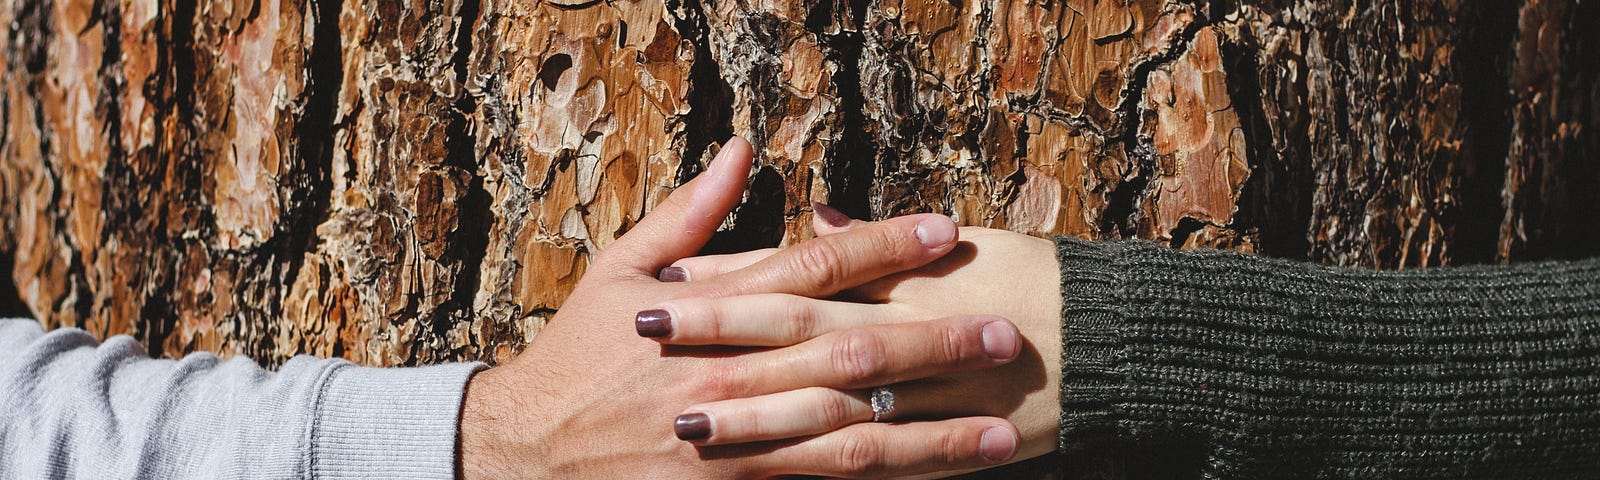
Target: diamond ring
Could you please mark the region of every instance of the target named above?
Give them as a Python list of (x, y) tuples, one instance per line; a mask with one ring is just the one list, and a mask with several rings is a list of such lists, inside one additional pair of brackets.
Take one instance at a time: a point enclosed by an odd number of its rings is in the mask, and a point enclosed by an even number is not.
[(872, 422), (879, 422), (884, 417), (892, 413), (895, 407), (895, 397), (893, 393), (885, 387), (876, 387), (871, 390), (869, 399), (871, 408), (873, 412)]

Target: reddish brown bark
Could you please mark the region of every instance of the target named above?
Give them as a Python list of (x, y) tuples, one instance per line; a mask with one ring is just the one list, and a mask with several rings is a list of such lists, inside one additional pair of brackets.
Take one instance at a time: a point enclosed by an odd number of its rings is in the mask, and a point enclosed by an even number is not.
[(627, 0), (609, 2), (246, 0), (1, 0), (0, 167), (0, 241), (13, 285), (0, 285), (0, 310), (24, 310), (49, 325), (137, 335), (159, 356), (201, 350), (245, 354), (272, 365), (296, 354), (338, 355), (375, 366), (508, 358), (554, 314), (595, 251), (604, 248), (673, 188), (698, 172), (721, 139), (737, 132), (759, 145), (750, 195), (710, 250), (725, 251), (790, 243), (809, 237), (809, 201), (825, 201), (861, 218), (935, 210), (967, 224), (1096, 238), (1141, 237), (1185, 248), (1218, 247), (1342, 265), (1386, 268), (1590, 256), (1600, 250), (1600, 224), (1585, 217), (1600, 201), (1599, 83), (1600, 6), (1586, 0), (1360, 2), (1117, 0), (930, 2), (815, 0), (795, 3)]

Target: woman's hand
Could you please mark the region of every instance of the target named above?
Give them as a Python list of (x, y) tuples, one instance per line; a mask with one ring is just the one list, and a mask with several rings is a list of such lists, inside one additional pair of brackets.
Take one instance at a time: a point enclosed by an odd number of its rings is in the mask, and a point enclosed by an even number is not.
[[(1059, 270), (1052, 241), (1001, 230), (963, 227), (960, 242), (952, 253), (920, 269), (893, 275), (843, 292), (839, 300), (818, 300), (792, 295), (757, 295), (675, 299), (656, 306), (672, 313), (675, 329), (657, 339), (663, 343), (683, 345), (789, 345), (818, 338), (822, 333), (873, 325), (963, 315), (994, 315), (1012, 320), (1024, 335), (1017, 360), (1003, 367), (889, 384), (897, 403), (890, 420), (942, 418), (976, 415), (1007, 417), (1020, 429), (1023, 443), (1016, 461), (1055, 450), (1060, 415), (1059, 396), (1061, 345)], [(685, 415), (705, 416), (714, 426), (711, 436), (694, 440), (699, 445), (722, 445), (814, 434), (870, 421), (873, 415), (864, 390), (813, 388), (700, 404), (685, 409)], [(691, 282), (717, 280), (740, 268), (784, 252), (768, 250), (740, 254), (690, 258), (675, 264)], [(905, 217), (876, 222), (852, 221), (825, 205), (816, 205), (816, 229), (823, 239), (903, 221)], [(935, 339), (922, 344), (926, 351), (950, 349), (950, 343)], [(774, 318), (773, 311), (787, 313)]]
[[(735, 139), (707, 171), (675, 193), (597, 258), (559, 313), (522, 354), (505, 365), (477, 374), (470, 382), (464, 403), (460, 442), (463, 477), (740, 478), (786, 474), (805, 474), (847, 477), (901, 475), (993, 465), (1011, 458), (1018, 444), (1016, 429), (1004, 418), (974, 417), (917, 423), (860, 425), (802, 438), (699, 449), (676, 438), (719, 435), (716, 422), (672, 422), (691, 404), (819, 388), (853, 389), (1005, 364), (1016, 358), (1015, 348), (993, 348), (1018, 343), (1017, 330), (1006, 321), (990, 317), (960, 317), (928, 322), (874, 326), (821, 335), (778, 349), (740, 349), (661, 346), (637, 337), (654, 329), (682, 333), (686, 319), (650, 313), (651, 307), (684, 298), (715, 298), (759, 294), (827, 296), (880, 277), (925, 265), (953, 250), (957, 232), (949, 219), (934, 215), (901, 218), (812, 241), (725, 271), (716, 278), (683, 282), (660, 282), (654, 277), (664, 266), (698, 251), (737, 201), (749, 167), (750, 146)], [(758, 304), (752, 315), (775, 317), (788, 313), (771, 304)], [(923, 348), (931, 342), (946, 346), (942, 349)], [(812, 409), (799, 415), (827, 414)]]

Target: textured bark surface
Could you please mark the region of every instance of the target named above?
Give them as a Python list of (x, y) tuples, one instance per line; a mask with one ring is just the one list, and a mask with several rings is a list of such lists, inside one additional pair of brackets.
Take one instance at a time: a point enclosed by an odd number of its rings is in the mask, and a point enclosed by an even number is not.
[[(825, 201), (861, 218), (934, 210), (965, 224), (1097, 238), (1142, 237), (1185, 248), (1216, 247), (1342, 265), (1389, 268), (1590, 256), (1600, 251), (1600, 224), (1589, 219), (1600, 197), (1600, 7), (1594, 0), (1241, 1), (1071, 0), (715, 2), (704, 0), (534, 1), (490, 0), (0, 0), (4, 60), (0, 92), (0, 248), (13, 285), (0, 284), (0, 311), (29, 312), (49, 325), (137, 335), (159, 356), (199, 350), (246, 354), (272, 365), (298, 353), (342, 356), (371, 365), (409, 365), (461, 359), (503, 360), (519, 351), (559, 307), (594, 252), (603, 249), (677, 185), (697, 174), (727, 134), (745, 135), (759, 147), (750, 194), (709, 250), (728, 251), (784, 244), (810, 237), (808, 201)], [(1118, 458), (1112, 470), (1138, 473), (1144, 463)]]

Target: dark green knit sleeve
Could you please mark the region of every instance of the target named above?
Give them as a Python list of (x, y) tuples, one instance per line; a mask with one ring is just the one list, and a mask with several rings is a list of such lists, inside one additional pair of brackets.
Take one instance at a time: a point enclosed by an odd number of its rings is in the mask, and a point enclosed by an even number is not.
[(1189, 446), (1206, 458), (1206, 477), (1222, 478), (1593, 478), (1600, 475), (1600, 260), (1389, 271), (1342, 269), (1215, 251), (1182, 252), (1143, 242), (1093, 242), (1057, 237), (1064, 299), (1061, 449), (1067, 450), (1146, 443)]

